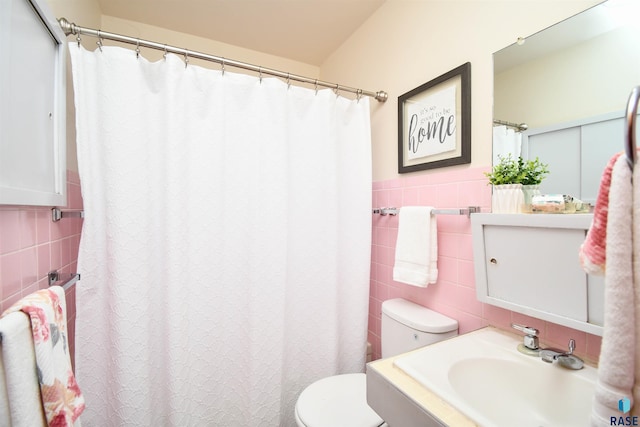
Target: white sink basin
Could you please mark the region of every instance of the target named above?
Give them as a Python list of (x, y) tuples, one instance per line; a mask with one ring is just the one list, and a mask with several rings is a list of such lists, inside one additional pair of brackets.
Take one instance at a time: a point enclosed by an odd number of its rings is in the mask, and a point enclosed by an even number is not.
[(574, 427), (583, 427), (589, 424), (592, 400), (598, 371), (589, 365), (578, 371), (569, 370), (558, 365), (545, 363), (539, 357), (527, 356), (517, 351), (518, 338), (491, 328), (485, 328), (429, 346), (395, 360), (395, 365), (424, 386), (438, 395), (482, 427), (549, 427), (553, 426)]

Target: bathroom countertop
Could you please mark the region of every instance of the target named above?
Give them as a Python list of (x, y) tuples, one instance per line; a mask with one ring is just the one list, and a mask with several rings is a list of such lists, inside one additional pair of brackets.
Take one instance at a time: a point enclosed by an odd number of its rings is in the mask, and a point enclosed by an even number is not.
[[(396, 360), (420, 352), (423, 348), (399, 355), (374, 361), (367, 364), (367, 400), (370, 406), (386, 421), (392, 426), (421, 427), (443, 427), (447, 426), (464, 427), (475, 427), (480, 426), (451, 404), (394, 365)], [(488, 326), (475, 332), (490, 329), (502, 335), (509, 336), (515, 344), (520, 340), (521, 336)], [(585, 365), (597, 369), (597, 365), (590, 360), (585, 360)]]
[[(430, 390), (426, 388), (394, 365), (394, 361), (399, 357), (407, 356), (420, 349), (397, 356), (374, 361), (367, 364), (367, 379), (369, 382), (369, 375), (376, 375), (382, 378), (401, 393), (404, 397), (409, 399), (416, 405), (437, 419), (432, 421), (434, 425), (440, 425), (462, 427), (477, 427), (478, 425)], [(385, 416), (385, 412), (384, 408), (376, 407), (375, 397), (371, 396), (370, 390), (368, 387), (368, 398), (374, 397), (369, 403), (372, 408), (381, 415), (383, 419), (393, 422), (391, 418)], [(389, 402), (394, 405), (393, 399), (389, 400), (382, 398), (385, 403)]]

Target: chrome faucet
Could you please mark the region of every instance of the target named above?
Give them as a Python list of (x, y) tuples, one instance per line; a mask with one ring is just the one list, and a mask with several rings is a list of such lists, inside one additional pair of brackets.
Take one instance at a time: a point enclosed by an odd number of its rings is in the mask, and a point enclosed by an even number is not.
[(535, 351), (539, 350), (539, 343), (538, 336), (539, 332), (537, 329), (526, 326), (521, 325), (512, 323), (511, 327), (522, 332), (526, 334), (523, 341), (522, 345), (527, 349)]
[(564, 367), (576, 370), (582, 369), (584, 365), (584, 361), (572, 353), (575, 349), (575, 340), (570, 338), (568, 346), (569, 347), (567, 352), (562, 352), (561, 350), (553, 349), (545, 349), (540, 351), (540, 356), (543, 361), (549, 363), (557, 362)]

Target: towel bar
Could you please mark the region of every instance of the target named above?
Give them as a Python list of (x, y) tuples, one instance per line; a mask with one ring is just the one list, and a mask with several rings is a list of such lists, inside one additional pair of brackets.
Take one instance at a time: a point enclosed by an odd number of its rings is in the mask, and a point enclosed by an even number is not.
[(48, 273), (49, 286), (57, 285), (62, 287), (66, 291), (72, 286), (74, 286), (77, 281), (80, 280), (80, 274), (76, 273), (66, 274), (59, 273), (57, 270), (53, 270)]
[(398, 214), (398, 208), (393, 207), (389, 208), (381, 207), (383, 208), (374, 208), (372, 211), (373, 214), (378, 214), (382, 216), (390, 215), (394, 216)]
[[(478, 206), (470, 206), (467, 208), (441, 209), (435, 209), (431, 212), (437, 215), (465, 215), (468, 217), (473, 213), (480, 213), (482, 209)], [(382, 216), (390, 215), (393, 216), (397, 215), (399, 211), (399, 208), (391, 207), (383, 207), (379, 208), (374, 208), (372, 211), (373, 214), (378, 214)]]
[(66, 210), (64, 211), (59, 208), (52, 208), (52, 222), (56, 222), (64, 218), (84, 218), (84, 214), (83, 210)]

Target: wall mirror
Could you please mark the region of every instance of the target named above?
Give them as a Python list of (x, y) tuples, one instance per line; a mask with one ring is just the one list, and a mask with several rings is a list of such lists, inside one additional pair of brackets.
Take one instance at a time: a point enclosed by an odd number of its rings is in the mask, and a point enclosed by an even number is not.
[[(631, 89), (640, 84), (640, 26), (637, 21), (640, 11), (640, 3), (634, 0), (608, 0), (494, 53), (494, 164), (499, 154), (512, 153), (521, 138), (521, 154), (524, 159), (539, 157), (542, 162), (549, 164), (550, 174), (540, 186), (541, 193), (568, 194), (591, 203), (595, 202), (602, 173), (610, 156), (624, 149), (623, 116)], [(522, 123), (527, 124), (527, 130), (517, 128)]]

